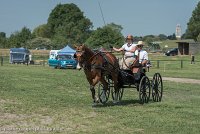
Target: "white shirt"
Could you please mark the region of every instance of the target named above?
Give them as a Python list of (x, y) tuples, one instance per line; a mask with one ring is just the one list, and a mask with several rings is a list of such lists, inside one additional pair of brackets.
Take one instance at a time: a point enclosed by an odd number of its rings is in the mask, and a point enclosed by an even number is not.
[[(148, 60), (148, 53), (144, 50), (140, 50), (139, 61), (139, 63), (141, 63), (145, 60)], [(137, 54), (139, 53), (137, 49), (135, 52), (135, 55), (139, 55)]]
[[(125, 51), (129, 51), (133, 49), (137, 44), (130, 44), (130, 46), (128, 46), (128, 43), (124, 44), (122, 47)], [(125, 56), (133, 56), (134, 54), (135, 53), (129, 52), (125, 52)]]

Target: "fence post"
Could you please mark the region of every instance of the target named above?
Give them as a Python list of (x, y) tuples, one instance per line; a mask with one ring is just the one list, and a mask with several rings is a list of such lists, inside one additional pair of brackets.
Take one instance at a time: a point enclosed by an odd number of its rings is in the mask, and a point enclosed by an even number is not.
[(26, 65), (27, 63), (27, 67), (28, 65), (29, 60), (27, 60)]
[(3, 66), (3, 56), (1, 56), (1, 66)]
[(181, 70), (183, 67), (183, 60), (181, 60)]
[(157, 68), (159, 68), (159, 60), (157, 60)]
[(43, 56), (43, 66), (45, 66), (45, 56)]

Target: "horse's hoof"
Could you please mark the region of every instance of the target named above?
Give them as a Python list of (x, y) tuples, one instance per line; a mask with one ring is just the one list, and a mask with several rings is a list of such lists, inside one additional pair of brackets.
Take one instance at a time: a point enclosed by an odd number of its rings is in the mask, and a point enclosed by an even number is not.
[(97, 105), (98, 104), (94, 102), (92, 105), (92, 107), (96, 107)]
[(100, 103), (100, 100), (98, 99), (96, 99), (94, 103)]

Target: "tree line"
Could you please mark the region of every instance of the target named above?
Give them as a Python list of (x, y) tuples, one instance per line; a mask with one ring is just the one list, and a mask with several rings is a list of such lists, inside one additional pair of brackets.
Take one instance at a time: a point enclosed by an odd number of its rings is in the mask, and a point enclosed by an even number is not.
[[(77, 44), (84, 43), (93, 48), (103, 47), (107, 48), (109, 44), (117, 46), (121, 46), (124, 42), (124, 38), (122, 34), (123, 26), (113, 23), (108, 24), (102, 27), (100, 27), (93, 31), (93, 25), (91, 21), (87, 18), (77, 5), (72, 3), (70, 4), (59, 4), (53, 9), (49, 15), (47, 23), (37, 26), (32, 32), (28, 27), (24, 27), (19, 31), (17, 31), (11, 34), (10, 37), (6, 37), (6, 32), (0, 32), (0, 48), (23, 47), (31, 49), (41, 48), (52, 49), (59, 49), (63, 48), (67, 44)], [(188, 23), (188, 26), (185, 34), (181, 37), (185, 39), (187, 38), (191, 38), (195, 40), (199, 40), (200, 38), (200, 1), (197, 6), (193, 12), (191, 17)], [(142, 40), (148, 43), (155, 41), (160, 41), (169, 39), (170, 40), (175, 40), (176, 37), (174, 33), (168, 36), (164, 34), (155, 35), (137, 36), (133, 37), (135, 42)]]

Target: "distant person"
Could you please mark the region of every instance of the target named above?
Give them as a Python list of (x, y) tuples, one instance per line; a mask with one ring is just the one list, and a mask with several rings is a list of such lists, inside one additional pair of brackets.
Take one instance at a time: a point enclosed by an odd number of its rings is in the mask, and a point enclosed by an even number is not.
[(111, 46), (109, 47), (111, 48), (115, 51), (119, 52), (121, 51), (125, 51), (124, 57), (120, 60), (119, 64), (121, 69), (129, 69), (131, 65), (132, 65), (134, 60), (135, 60), (134, 55), (134, 53), (136, 49), (136, 44), (133, 43), (133, 37), (132, 35), (128, 35), (125, 39), (126, 43), (120, 48), (119, 49)]
[(191, 58), (191, 64), (195, 64), (195, 57), (192, 53)]

